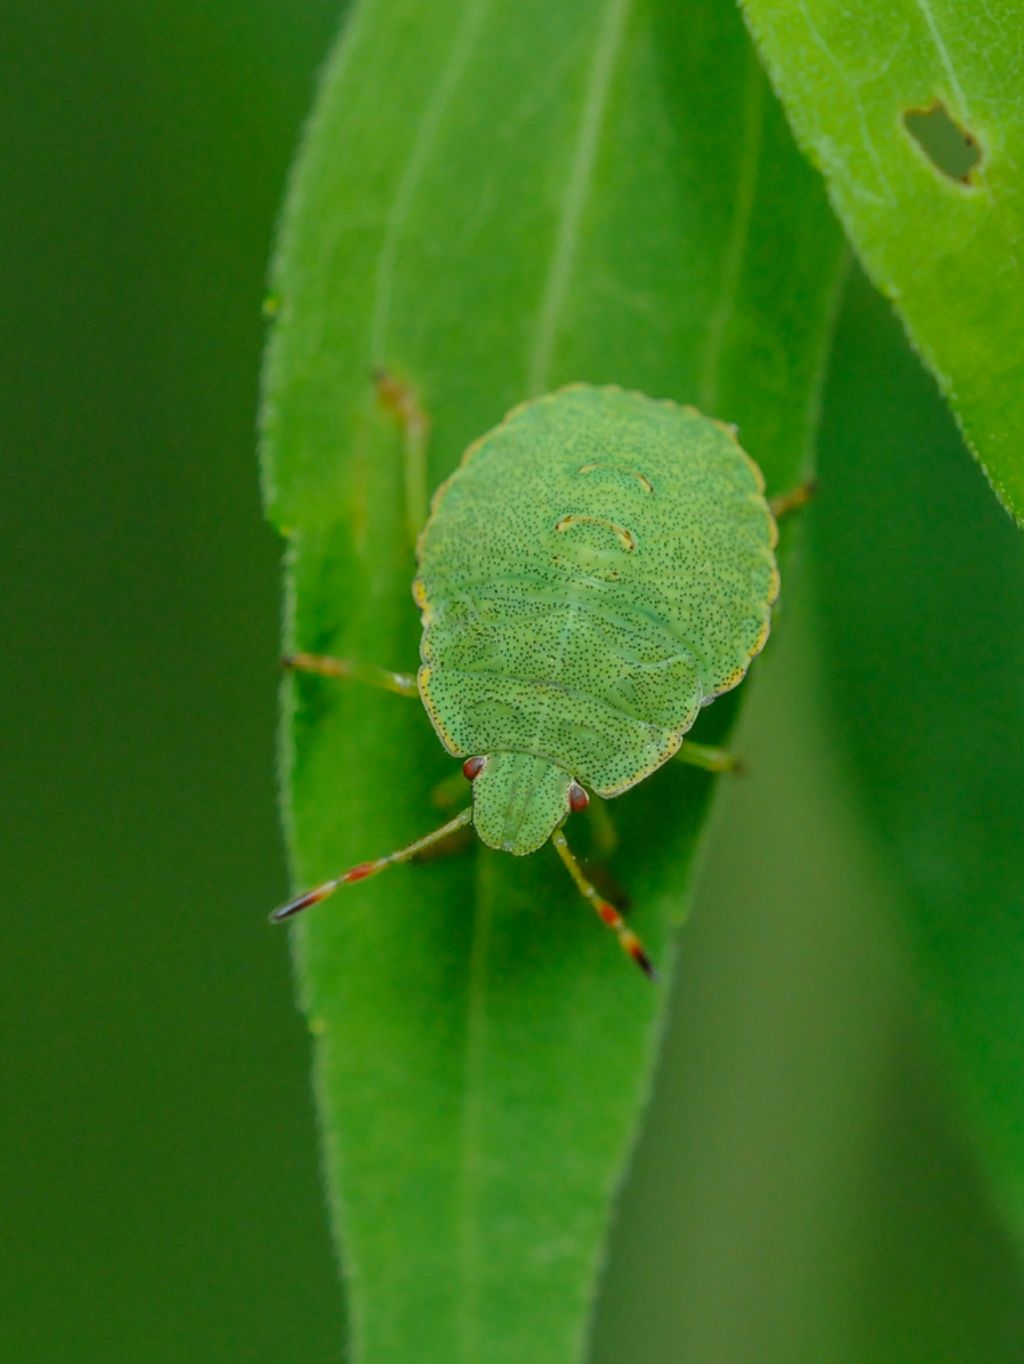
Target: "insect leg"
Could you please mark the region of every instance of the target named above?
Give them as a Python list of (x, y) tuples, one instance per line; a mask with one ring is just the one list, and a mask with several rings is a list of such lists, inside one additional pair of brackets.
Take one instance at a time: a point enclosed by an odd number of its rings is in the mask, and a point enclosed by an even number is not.
[(339, 875), (300, 895), (272, 912), (270, 922), (280, 922), (325, 899), (342, 886), (374, 875), (391, 865), (403, 862), (446, 838), (469, 823), (473, 814), (471, 805), (444, 825), (407, 846), (388, 855), (371, 861), (360, 863)]
[(282, 658), (282, 665), (290, 670), (309, 672), (334, 678), (355, 680), (405, 696), (415, 696), (419, 695), (416, 675), (388, 671), (375, 665), (353, 660), (297, 652)]
[(581, 894), (588, 900), (603, 922), (616, 933), (621, 947), (631, 957), (650, 979), (655, 979), (655, 971), (652, 963), (639, 939), (626, 924), (622, 916), (614, 906), (600, 896), (597, 890), (585, 876), (568, 846), (562, 829), (558, 828), (551, 834), (551, 840), (559, 856), (568, 870)]
[(676, 755), (677, 761), (714, 773), (728, 773), (738, 774), (743, 771), (743, 761), (727, 750), (684, 740)]
[(608, 810), (606, 802), (599, 798), (590, 800), (587, 812), (592, 821), (594, 850), (603, 858), (610, 856), (618, 845), (618, 832), (613, 819)]
[(426, 459), (429, 420), (412, 387), (384, 369), (377, 369), (373, 375), (380, 403), (397, 418), (403, 436), (405, 467), (406, 517), (411, 542), (414, 546), (427, 516)]
[(466, 777), (460, 767), (454, 771), (440, 781), (433, 789), (431, 793), (431, 801), (434, 806), (440, 809), (450, 808), (459, 802), (466, 790)]
[(781, 494), (777, 495), (769, 500), (769, 506), (773, 515), (777, 520), (806, 505), (815, 495), (817, 488), (817, 481), (812, 478)]

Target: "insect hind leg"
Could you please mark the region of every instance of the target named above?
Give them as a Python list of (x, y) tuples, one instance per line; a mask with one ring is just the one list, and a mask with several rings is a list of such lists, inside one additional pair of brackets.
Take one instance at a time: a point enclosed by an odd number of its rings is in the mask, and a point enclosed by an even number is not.
[(774, 517), (778, 520), (802, 508), (813, 499), (817, 491), (817, 479), (811, 478), (769, 500), (769, 506)]
[(675, 756), (675, 761), (712, 773), (730, 773), (735, 775), (744, 773), (743, 761), (727, 749), (684, 740)]

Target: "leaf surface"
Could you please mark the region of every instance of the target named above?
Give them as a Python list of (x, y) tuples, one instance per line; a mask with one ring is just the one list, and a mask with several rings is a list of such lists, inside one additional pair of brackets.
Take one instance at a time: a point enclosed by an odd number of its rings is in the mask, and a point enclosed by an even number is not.
[(915, 345), (930, 366), (999, 499), (1019, 524), (1024, 524), (1024, 107), (1020, 94), (1024, 77), (1024, 6), (1017, 0), (965, 3), (960, 0), (804, 0), (799, 4), (745, 0), (745, 11), (798, 139), (826, 179), (831, 199), (872, 280), (895, 305)]
[[(287, 536), (288, 645), (412, 670), (418, 653), (399, 435), (375, 398), (369, 374), (378, 365), (414, 383), (431, 417), (429, 485), (449, 474), (466, 446), (524, 397), (572, 380), (615, 383), (690, 402), (736, 423), (774, 490), (794, 484), (806, 470), (841, 246), (816, 179), (795, 152), (735, 13), (709, 0), (685, 9), (671, 4), (368, 0), (358, 8), (326, 73), (289, 193), (274, 274), (264, 416), (264, 476), (269, 515)], [(575, 893), (551, 847), (520, 860), (473, 845), (462, 854), (395, 869), (310, 912), (296, 933), (302, 1000), (316, 1038), (317, 1090), (330, 1192), (352, 1301), (353, 1357), (362, 1364), (561, 1364), (580, 1357), (612, 1201), (649, 1083), (670, 965), (672, 927), (681, 917), (712, 780), (672, 764), (612, 808), (621, 838), (610, 872), (629, 891), (634, 922), (662, 969), (662, 984), (652, 990)], [(417, 701), (303, 677), (285, 687), (284, 755), (286, 820), (297, 885), (306, 885), (403, 844), (443, 821), (430, 793), (452, 769)], [(719, 702), (698, 738), (722, 732), (734, 706)], [(588, 823), (578, 816), (570, 833), (585, 848)]]

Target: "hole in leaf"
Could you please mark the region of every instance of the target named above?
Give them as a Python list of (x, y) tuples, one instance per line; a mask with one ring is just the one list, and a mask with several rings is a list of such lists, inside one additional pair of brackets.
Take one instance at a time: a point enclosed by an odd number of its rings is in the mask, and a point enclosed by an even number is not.
[(972, 172), (980, 162), (982, 153), (976, 138), (952, 118), (941, 101), (936, 100), (926, 109), (910, 109), (904, 115), (904, 125), (932, 163), (942, 174), (959, 183), (972, 184)]

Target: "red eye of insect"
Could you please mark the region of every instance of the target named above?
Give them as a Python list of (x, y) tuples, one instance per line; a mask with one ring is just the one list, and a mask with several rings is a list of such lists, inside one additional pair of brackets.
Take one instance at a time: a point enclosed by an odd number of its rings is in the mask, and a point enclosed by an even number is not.
[(485, 756), (476, 756), (467, 759), (463, 765), (462, 770), (464, 775), (468, 780), (473, 781), (484, 767), (486, 760)]
[(589, 796), (582, 786), (574, 781), (569, 787), (568, 797), (570, 809), (574, 812), (579, 812), (586, 808), (589, 804)]

